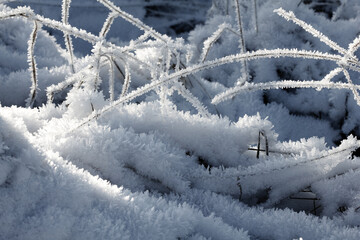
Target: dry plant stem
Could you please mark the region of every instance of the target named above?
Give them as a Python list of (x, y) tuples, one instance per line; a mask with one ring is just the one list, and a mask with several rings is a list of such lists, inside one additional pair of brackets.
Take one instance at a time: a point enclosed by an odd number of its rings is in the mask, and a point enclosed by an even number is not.
[(326, 158), (330, 156), (334, 155), (348, 151), (351, 151), (357, 147), (358, 146), (353, 146), (348, 148), (332, 152), (332, 153), (308, 160), (301, 161), (293, 164), (284, 166), (282, 167), (270, 169), (263, 172), (250, 173), (246, 173), (241, 175), (237, 175), (241, 178), (244, 178), (249, 177), (258, 176), (269, 173), (279, 171), (286, 169), (303, 165), (311, 162), (315, 162)]
[[(218, 104), (233, 97), (241, 92), (252, 91), (266, 90), (273, 89), (300, 88), (310, 88), (321, 89), (325, 88), (330, 89), (349, 89), (353, 91), (360, 90), (360, 86), (347, 83), (333, 83), (335, 82), (324, 83), (320, 81), (303, 81), (287, 80), (278, 82), (278, 81), (264, 83), (254, 84), (245, 84), (241, 86), (238, 86), (229, 90), (219, 94), (213, 98), (212, 103), (214, 104)], [(356, 101), (358, 100), (354, 97)]]
[(211, 48), (215, 42), (219, 39), (224, 32), (226, 30), (240, 37), (239, 33), (238, 33), (233, 29), (228, 26), (221, 24), (223, 25), (220, 25), (217, 31), (211, 36), (206, 40), (205, 39), (204, 46), (206, 42), (210, 40), (212, 41), (204, 48), (201, 59), (201, 62), (204, 62), (206, 59), (209, 53)]
[(29, 39), (28, 44), (28, 55), (29, 69), (31, 73), (31, 76), (32, 84), (29, 97), (26, 101), (26, 106), (32, 108), (36, 99), (37, 91), (37, 84), (38, 86), (37, 79), (37, 72), (36, 61), (34, 55), (34, 48), (37, 36), (38, 29), (40, 24), (36, 21), (34, 21), (34, 27)]
[(176, 84), (173, 88), (189, 102), (195, 107), (199, 114), (200, 114), (204, 117), (210, 117), (211, 115), (203, 104), (187, 89), (179, 84), (177, 86)]
[(17, 9), (10, 11), (4, 12), (0, 12), (0, 19), (5, 19), (17, 17), (23, 17), (40, 23), (51, 28), (53, 28), (82, 39), (92, 44), (96, 44), (98, 42), (103, 41), (103, 48), (111, 48), (118, 52), (122, 57), (125, 56), (134, 60), (139, 64), (146, 67), (150, 67), (149, 65), (138, 59), (131, 54), (130, 54), (123, 50), (125, 49), (108, 42), (104, 41), (102, 37), (96, 36), (84, 30), (75, 28), (70, 25), (46, 18), (39, 15), (34, 14), (32, 10), (26, 7), (18, 7)]
[(343, 71), (343, 68), (339, 67), (337, 68), (336, 68), (328, 73), (321, 81), (322, 82), (328, 83), (329, 82), (336, 76)]
[[(7, 12), (0, 12), (0, 19), (4, 19), (16, 17), (24, 17), (33, 20), (38, 21), (47, 26), (61, 31), (70, 35), (73, 35), (91, 43), (95, 44), (100, 41), (103, 41), (103, 48), (112, 48), (119, 53), (114, 55), (121, 55), (121, 57), (125, 56), (134, 60), (142, 66), (145, 66), (150, 69), (152, 67), (123, 50), (124, 49), (108, 42), (104, 41), (103, 37), (99, 37), (80, 29), (80, 30), (67, 24), (65, 24), (34, 14), (32, 10), (28, 8), (24, 7), (19, 7), (13, 11)], [(117, 14), (132, 23), (136, 26), (145, 31), (145, 35), (149, 35), (163, 42), (168, 46), (167, 41), (158, 33), (148, 26), (144, 24), (139, 20), (124, 12), (110, 2), (111, 1), (104, 0), (97, 0), (106, 3), (104, 5), (108, 4), (110, 9), (114, 9)], [(180, 61), (179, 65), (181, 69), (185, 69), (187, 67)], [(190, 76), (188, 76), (188, 81), (184, 81), (189, 85), (192, 86)], [(209, 96), (205, 88), (202, 88), (206, 95)], [(196, 82), (200, 84), (198, 79), (194, 78)], [(172, 53), (176, 58), (176, 53)], [(217, 113), (219, 111), (216, 109)]]
[[(72, 73), (75, 73), (74, 60), (73, 48), (71, 36), (67, 33), (64, 33), (64, 38), (66, 47), (69, 54), (69, 62)], [(71, 1), (72, 0), (63, 0), (62, 7), (62, 22), (67, 25), (68, 25), (69, 12)]]
[(118, 14), (125, 20), (131, 23), (137, 27), (145, 32), (151, 33), (149, 34), (156, 39), (160, 40), (167, 44), (167, 42), (162, 36), (162, 35), (149, 26), (145, 24), (140, 20), (127, 13), (123, 11), (117, 6), (115, 4), (108, 0), (96, 0), (101, 3), (106, 7), (112, 12), (114, 12)]
[[(176, 57), (176, 53), (174, 53), (174, 51), (173, 47), (169, 46), (168, 41), (168, 40), (163, 37), (162, 34), (159, 33), (149, 26), (143, 23), (142, 21), (123, 11), (117, 6), (115, 4), (108, 0), (96, 0), (101, 3), (111, 11), (116, 13), (125, 20), (129, 22), (150, 35), (152, 37), (163, 42), (169, 49), (171, 49), (173, 56)], [(180, 64), (181, 68), (186, 68), (185, 63), (184, 65), (181, 61)], [(191, 81), (189, 78), (189, 83), (191, 86)], [(196, 81), (199, 82), (198, 79), (195, 78)]]
[(358, 36), (358, 37), (354, 39), (354, 41), (350, 44), (349, 45), (349, 50), (350, 48), (349, 55), (353, 55), (358, 49), (360, 46), (360, 36)]
[(291, 21), (303, 28), (304, 30), (308, 32), (333, 49), (344, 55), (347, 55), (347, 50), (339, 46), (339, 45), (317, 30), (310, 25), (303, 21), (297, 18), (293, 12), (291, 11), (288, 12), (281, 8), (274, 10), (278, 15), (284, 18), (288, 21)]
[(353, 83), (347, 70), (345, 69), (343, 69), (343, 72), (349, 84), (350, 85), (353, 87), (349, 88), (352, 90), (354, 98), (359, 106), (360, 106), (360, 97), (358, 91), (358, 89), (356, 89), (354, 84)]
[(118, 17), (118, 14), (113, 12), (110, 12), (105, 22), (104, 23), (102, 28), (99, 34), (99, 36), (105, 38), (110, 29), (111, 26), (116, 17)]
[[(250, 91), (261, 90), (275, 89), (284, 88), (295, 88), (291, 85), (294, 81), (294, 86), (299, 86), (300, 83), (303, 88), (308, 88), (313, 87), (319, 89), (326, 88), (325, 85), (333, 86), (330, 80), (343, 71), (343, 68), (339, 67), (333, 70), (329, 73), (320, 81), (305, 81), (301, 82), (299, 81), (285, 80), (278, 82), (273, 82), (254, 84), (247, 84), (228, 89), (228, 90), (215, 96), (211, 103), (216, 104), (229, 99), (233, 97), (246, 89)], [(256, 86), (261, 86), (261, 89), (256, 89)], [(326, 87), (329, 88), (334, 88), (332, 87)]]
[[(121, 69), (119, 65), (116, 61), (117, 60), (113, 59), (113, 62), (115, 66), (121, 75), (122, 75), (123, 79), (125, 79), (125, 74), (124, 74), (122, 69)], [(123, 81), (122, 83), (124, 83)]]
[[(72, 131), (84, 125), (106, 112), (119, 105), (126, 103), (139, 96), (158, 87), (171, 81), (177, 80), (182, 77), (185, 77), (203, 70), (219, 66), (230, 63), (242, 61), (240, 60), (245, 59), (256, 59), (263, 58), (286, 57), (292, 57), (297, 58), (299, 57), (311, 59), (321, 59), (333, 61), (338, 62), (343, 58), (338, 55), (333, 55), (325, 53), (316, 53), (309, 51), (301, 51), (285, 49), (277, 49), (275, 50), (261, 50), (253, 52), (249, 52), (242, 54), (232, 55), (203, 63), (186, 68), (176, 72), (145, 85), (142, 87), (135, 90), (104, 108), (98, 113), (94, 115), (89, 116), (84, 122), (75, 127)], [(348, 88), (348, 84), (343, 85), (338, 85), (342, 88)], [(328, 86), (326, 83), (322, 85)], [(296, 80), (292, 82), (297, 83)], [(313, 87), (311, 84), (309, 87)]]
[(130, 68), (128, 63), (124, 61), (125, 71), (125, 75), (124, 82), (122, 90), (121, 97), (124, 97), (126, 95), (129, 88), (131, 79)]
[(258, 140), (257, 153), (256, 158), (260, 159), (259, 158), (260, 154), (261, 136), (263, 136), (265, 140), (265, 151), (267, 156), (269, 156), (269, 151), (268, 140), (266, 135), (264, 131), (259, 131)]
[[(244, 33), (243, 28), (241, 16), (240, 5), (239, 0), (234, 0), (235, 2), (237, 18), (238, 29), (240, 37), (239, 39), (240, 49), (240, 53), (244, 53), (246, 50), (245, 45), (245, 41), (243, 33)], [(248, 73), (247, 59), (245, 59), (241, 61), (243, 67), (242, 74), (242, 81), (246, 82), (249, 78)], [(237, 82), (240, 83), (240, 81)]]
[(46, 90), (47, 94), (46, 92), (48, 102), (51, 102), (53, 99), (55, 94), (59, 93), (63, 91), (67, 88), (71, 86), (72, 86), (78, 82), (79, 82), (83, 81), (86, 72), (87, 72), (93, 68), (93, 65), (91, 64), (86, 67), (74, 74), (73, 74), (62, 82), (56, 85), (52, 85), (47, 88)]

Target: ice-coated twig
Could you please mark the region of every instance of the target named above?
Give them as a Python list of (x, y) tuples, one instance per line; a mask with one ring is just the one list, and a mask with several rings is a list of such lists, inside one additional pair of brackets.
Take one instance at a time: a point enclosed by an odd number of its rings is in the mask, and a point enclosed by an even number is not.
[(142, 43), (148, 39), (149, 38), (149, 34), (150, 33), (146, 32), (140, 36), (136, 39), (135, 40), (131, 40), (128, 46), (129, 49), (135, 49), (138, 44)]
[(126, 95), (130, 85), (131, 80), (131, 76), (130, 69), (128, 62), (124, 61), (125, 70), (125, 74), (124, 83), (122, 88), (122, 92), (120, 98), (125, 96)]
[(204, 62), (206, 59), (210, 50), (213, 45), (221, 36), (225, 30), (227, 30), (232, 33), (235, 34), (240, 37), (239, 33), (232, 29), (231, 25), (226, 23), (222, 23), (218, 28), (211, 36), (204, 41), (204, 44), (201, 56), (200, 55), (201, 62)]
[(26, 99), (26, 106), (32, 108), (34, 103), (36, 99), (38, 82), (37, 81), (37, 69), (36, 62), (34, 54), (34, 48), (37, 36), (37, 34), (39, 27), (39, 23), (36, 21), (34, 21), (34, 27), (29, 39), (28, 44), (28, 57), (29, 69), (31, 74), (31, 78), (32, 84), (30, 90), (30, 94), (28, 99)]
[(325, 83), (329, 83), (333, 78), (343, 71), (343, 68), (339, 67), (337, 68), (336, 68), (329, 72), (321, 81), (321, 82)]
[(111, 12), (115, 12), (116, 13), (125, 20), (129, 22), (145, 32), (149, 33), (150, 35), (156, 39), (160, 40), (165, 43), (167, 44), (167, 40), (159, 33), (149, 26), (143, 23), (142, 21), (128, 13), (127, 13), (122, 10), (112, 2), (108, 0), (96, 0), (99, 2), (109, 9)]
[[(117, 13), (120, 17), (129, 22), (146, 33), (153, 38), (162, 42), (171, 50), (174, 57), (175, 57), (176, 53), (176, 48), (173, 46), (172, 41), (171, 42), (169, 38), (170, 37), (164, 36), (152, 28), (130, 14), (127, 13), (122, 10), (112, 2), (109, 0), (96, 0), (99, 2), (109, 9), (111, 11)], [(180, 65), (181, 69), (186, 68), (186, 65), (180, 61)], [(191, 82), (190, 75), (186, 85), (192, 85)], [(196, 80), (195, 81), (199, 82), (198, 78), (192, 77)]]
[(305, 81), (287, 80), (282, 81), (277, 81), (262, 83), (256, 83), (258, 84), (250, 83), (246, 83), (243, 85), (239, 85), (229, 89), (215, 96), (212, 101), (212, 104), (218, 104), (233, 97), (242, 92), (254, 91), (274, 89), (295, 88), (310, 88), (321, 89), (325, 88), (330, 89), (341, 89), (360, 90), (360, 86), (347, 83), (324, 82), (320, 81)]
[[(64, 33), (64, 35), (65, 45), (69, 54), (69, 59), (68, 59), (71, 69), (72, 73), (75, 73), (74, 61), (73, 46), (71, 37), (68, 33)], [(68, 25), (69, 13), (70, 8), (71, 0), (63, 0), (62, 5), (62, 22), (67, 25)]]
[(5, 19), (17, 17), (23, 17), (35, 21), (39, 22), (44, 25), (61, 31), (68, 34), (87, 41), (93, 45), (101, 41), (103, 42), (103, 48), (112, 48), (116, 53), (116, 55), (125, 56), (134, 60), (142, 66), (150, 67), (149, 65), (141, 61), (135, 57), (131, 54), (127, 53), (124, 49), (106, 41), (101, 37), (97, 36), (82, 29), (78, 29), (70, 25), (43, 17), (39, 15), (34, 14), (34, 13), (30, 8), (26, 7), (19, 7), (15, 9), (8, 11), (4, 11), (0, 12), (0, 19)]
[(105, 38), (110, 29), (111, 25), (112, 25), (114, 20), (118, 17), (118, 14), (114, 12), (110, 12), (107, 18), (104, 23), (102, 28), (99, 34), (99, 36)]
[(208, 117), (211, 116), (207, 109), (199, 100), (199, 99), (194, 96), (189, 90), (184, 87), (179, 83), (176, 83), (171, 87), (175, 90), (182, 96), (190, 103), (191, 103), (194, 108), (198, 111), (198, 113), (204, 117)]
[(67, 24), (63, 24), (62, 22), (57, 21), (34, 14), (34, 12), (28, 7), (17, 7), (16, 9), (8, 11), (4, 11), (0, 12), (0, 19), (5, 19), (17, 17), (22, 17), (27, 18), (31, 20), (39, 22), (42, 24), (51, 28), (57, 29), (63, 32), (80, 38), (93, 44), (94, 44), (102, 39), (101, 38), (90, 33)]
[(354, 53), (359, 49), (360, 45), (360, 36), (358, 36), (358, 37), (354, 39), (352, 43), (350, 43), (348, 49), (349, 47), (349, 52), (348, 54), (352, 56), (353, 56)]
[(288, 12), (281, 8), (279, 8), (274, 10), (275, 13), (284, 18), (288, 21), (291, 21), (298, 25), (306, 31), (308, 32), (318, 39), (323, 42), (331, 48), (335, 50), (344, 55), (347, 54), (347, 50), (341, 47), (335, 42), (331, 40), (326, 36), (322, 33), (314, 28), (310, 25), (303, 21), (297, 18), (293, 12), (291, 11)]
[(358, 87), (358, 85), (355, 86), (352, 81), (350, 77), (350, 76), (349, 72), (345, 69), (343, 69), (343, 72), (348, 82), (351, 87), (350, 89), (352, 90), (354, 98), (358, 105), (360, 106), (360, 97), (358, 91), (358, 89), (356, 87)]
[[(154, 81), (139, 88), (131, 92), (125, 96), (115, 101), (98, 112), (90, 116), (81, 123), (75, 129), (80, 127), (84, 125), (106, 112), (107, 112), (113, 108), (129, 101), (171, 81), (177, 80), (182, 77), (185, 77), (191, 74), (207, 69), (219, 66), (230, 63), (242, 61), (240, 60), (245, 59), (272, 58), (277, 57), (299, 57), (311, 59), (324, 59), (336, 62), (342, 60), (341, 56), (324, 53), (308, 51), (304, 51), (284, 49), (277, 49), (273, 50), (260, 50), (253, 52), (249, 52), (242, 54), (232, 55), (214, 60), (213, 61), (209, 61), (186, 68), (163, 77), (158, 80)], [(327, 84), (323, 84), (324, 86), (328, 86)], [(344, 88), (349, 88), (347, 87), (341, 87)], [(297, 81), (292, 81), (295, 83)], [(345, 84), (348, 86), (350, 84)]]
[(256, 169), (256, 172), (249, 171), (243, 174), (238, 175), (238, 177), (242, 178), (257, 176), (267, 174), (269, 173), (283, 170), (288, 169), (306, 164), (313, 162), (316, 162), (334, 155), (349, 151), (350, 152), (357, 148), (357, 145), (355, 145), (344, 149), (336, 150), (330, 150), (329, 153), (322, 156), (310, 159), (306, 159), (292, 164), (288, 164), (281, 167), (274, 168), (270, 169), (267, 169), (266, 171), (262, 171), (258, 172)]
[[(239, 43), (240, 53), (244, 53), (246, 51), (244, 35), (243, 26), (241, 17), (241, 13), (239, 0), (234, 0), (235, 2), (235, 7), (237, 16), (237, 20), (239, 35), (240, 35), (239, 39)], [(248, 71), (247, 60), (246, 58), (240, 61), (243, 67), (241, 70), (242, 76), (243, 81), (247, 81), (249, 80)], [(239, 81), (238, 83), (240, 83)]]
[(55, 94), (59, 93), (63, 91), (67, 88), (76, 84), (77, 83), (82, 82), (85, 77), (89, 71), (90, 71), (94, 68), (93, 64), (89, 64), (89, 65), (76, 73), (71, 75), (63, 81), (55, 85), (50, 85), (52, 86), (47, 87), (46, 92), (47, 97), (47, 101), (50, 102), (53, 100)]

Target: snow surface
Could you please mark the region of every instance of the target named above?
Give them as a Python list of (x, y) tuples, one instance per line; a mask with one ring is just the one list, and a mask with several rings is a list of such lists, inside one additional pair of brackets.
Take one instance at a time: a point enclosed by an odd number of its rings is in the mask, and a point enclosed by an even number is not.
[[(153, 3), (145, 1), (62, 1), (70, 4), (69, 24), (61, 21), (61, 2), (35, 0), (31, 1), (9, 1), (7, 6), (0, 4), (0, 208), (0, 239), (360, 239), (360, 188), (358, 184), (360, 167), (359, 148), (359, 71), (357, 49), (360, 45), (357, 26), (360, 22), (360, 8), (357, 0), (331, 1), (323, 7), (316, 1), (306, 4), (295, 1), (257, 1), (258, 33), (256, 33), (253, 1), (240, 1), (241, 27), (232, 1), (158, 1)], [(99, 34), (110, 11), (117, 17), (108, 34)], [(74, 74), (68, 49), (63, 42), (68, 33), (74, 41)], [(42, 23), (35, 42), (28, 38), (34, 34), (33, 21)], [(25, 107), (31, 90), (35, 92), (34, 107)], [(182, 30), (201, 21), (187, 36)], [(35, 43), (34, 58), (28, 53), (31, 43)], [(80, 13), (87, 9), (94, 17), (90, 19)], [(239, 45), (242, 30), (245, 49)], [(199, 15), (191, 18), (197, 8)], [(32, 8), (18, 7), (29, 4)]]

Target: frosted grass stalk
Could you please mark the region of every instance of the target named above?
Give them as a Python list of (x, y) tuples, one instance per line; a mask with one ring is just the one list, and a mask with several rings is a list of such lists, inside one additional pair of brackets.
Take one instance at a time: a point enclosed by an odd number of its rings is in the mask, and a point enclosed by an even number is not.
[(182, 86), (178, 83), (173, 86), (173, 88), (191, 104), (198, 112), (200, 114), (204, 117), (210, 117), (211, 115), (206, 108), (199, 100), (199, 99), (194, 96), (190, 91)]
[(204, 41), (204, 45), (202, 53), (200, 57), (202, 63), (203, 62), (206, 60), (206, 59), (210, 50), (213, 45), (221, 36), (225, 30), (227, 30), (235, 34), (240, 37), (239, 33), (236, 32), (229, 24), (225, 23), (222, 23), (218, 28), (211, 36)]
[(30, 89), (30, 93), (29, 97), (26, 101), (26, 106), (32, 108), (36, 99), (38, 82), (37, 79), (37, 69), (36, 62), (34, 54), (34, 48), (37, 37), (37, 33), (39, 28), (39, 23), (36, 21), (34, 21), (34, 26), (28, 42), (28, 57), (29, 69), (31, 74), (31, 78), (32, 84)]
[[(64, 33), (64, 35), (65, 45), (69, 54), (69, 62), (72, 73), (75, 73), (74, 61), (73, 46), (71, 37), (68, 33)], [(62, 23), (66, 25), (68, 25), (69, 13), (70, 8), (71, 0), (63, 0), (62, 5)]]
[(350, 75), (346, 69), (343, 69), (343, 72), (348, 82), (351, 86), (350, 90), (351, 89), (353, 93), (353, 96), (358, 105), (360, 106), (360, 97), (358, 91), (358, 90), (353, 83), (350, 77)]
[(346, 55), (348, 51), (341, 47), (335, 42), (331, 40), (326, 36), (322, 33), (314, 28), (309, 24), (297, 18), (293, 12), (291, 11), (288, 12), (281, 8), (277, 9), (273, 11), (288, 21), (291, 21), (298, 25), (306, 31), (308, 32), (318, 39), (323, 42), (331, 48), (337, 51), (342, 54)]
[(354, 53), (359, 49), (360, 45), (360, 36), (356, 37), (358, 38), (355, 38), (351, 44), (349, 44), (349, 55), (353, 56)]
[(243, 92), (265, 90), (275, 89), (296, 88), (310, 88), (321, 89), (325, 88), (330, 89), (349, 89), (353, 91), (360, 90), (360, 86), (347, 83), (335, 83), (333, 82), (325, 83), (321, 81), (305, 81), (287, 80), (282, 81), (275, 81), (271, 82), (254, 84), (252, 83), (247, 83), (240, 86), (236, 86), (225, 91), (215, 96), (212, 101), (213, 104), (218, 104), (226, 100), (230, 99), (238, 94)]
[(329, 82), (336, 76), (341, 72), (343, 71), (343, 68), (339, 67), (337, 68), (336, 68), (326, 75), (321, 81), (322, 82), (327, 83)]
[(124, 82), (122, 90), (121, 97), (123, 97), (127, 94), (130, 84), (131, 80), (131, 76), (129, 64), (126, 62), (124, 62), (125, 68), (125, 75)]
[[(324, 53), (308, 51), (300, 51), (295, 49), (291, 50), (287, 49), (276, 49), (274, 50), (260, 50), (253, 52), (249, 52), (242, 54), (232, 55), (214, 60), (195, 65), (181, 70), (164, 77), (162, 77), (158, 80), (145, 85), (131, 92), (125, 96), (105, 107), (100, 111), (90, 116), (79, 125), (74, 129), (76, 129), (84, 125), (108, 111), (117, 106), (130, 101), (137, 97), (142, 95), (163, 85), (168, 83), (168, 82), (177, 80), (182, 77), (185, 77), (191, 74), (207, 69), (219, 66), (230, 63), (242, 61), (240, 60), (245, 59), (256, 59), (263, 58), (286, 57), (293, 57), (295, 58), (300, 57), (310, 59), (323, 59), (338, 62), (343, 58), (341, 56)], [(334, 85), (334, 87), (341, 88), (349, 88), (348, 84), (343, 85)], [(323, 84), (325, 87), (330, 85), (328, 84)], [(297, 81), (293, 81), (290, 83), (297, 83)]]
[[(239, 0), (234, 0), (235, 2), (236, 11), (237, 17), (238, 30), (240, 35), (239, 39), (239, 43), (240, 53), (244, 53), (246, 51), (245, 44), (244, 34), (242, 21), (241, 17), (241, 13)], [(248, 81), (249, 78), (248, 73), (247, 59), (244, 59), (241, 61), (243, 68), (241, 72), (242, 72), (242, 81)], [(241, 84), (240, 80), (239, 82), (238, 80), (238, 84)]]
[(113, 23), (116, 17), (118, 17), (118, 14), (113, 12), (110, 12), (107, 18), (104, 23), (102, 28), (99, 34), (99, 36), (105, 38), (111, 27), (111, 26)]

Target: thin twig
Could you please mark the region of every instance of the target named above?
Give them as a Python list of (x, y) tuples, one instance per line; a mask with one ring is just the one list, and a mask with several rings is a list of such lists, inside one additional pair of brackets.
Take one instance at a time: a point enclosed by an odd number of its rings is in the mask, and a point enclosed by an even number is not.
[[(240, 7), (239, 0), (234, 0), (236, 9), (237, 19), (238, 29), (240, 37), (239, 36), (239, 41), (240, 47), (239, 45), (240, 51), (240, 53), (242, 53), (246, 52), (245, 42), (244, 35), (243, 26), (241, 16), (241, 12)], [(247, 60), (246, 58), (241, 61), (243, 67), (242, 72), (242, 76), (241, 81), (240, 78), (238, 84), (242, 83), (240, 82), (245, 82), (249, 80), (248, 71)]]
[(34, 21), (34, 27), (29, 39), (28, 44), (28, 55), (29, 69), (31, 73), (31, 76), (32, 84), (29, 97), (26, 101), (26, 106), (32, 108), (36, 99), (38, 82), (37, 79), (37, 71), (36, 62), (34, 54), (34, 48), (37, 36), (38, 29), (40, 24), (36, 21)]
[[(68, 33), (64, 33), (65, 45), (69, 54), (69, 62), (71, 69), (72, 73), (75, 73), (74, 58), (72, 41), (71, 37)], [(62, 5), (62, 22), (67, 25), (69, 24), (68, 22), (71, 0), (63, 0)]]
[(100, 37), (104, 37), (105, 38), (110, 29), (111, 25), (112, 25), (114, 20), (118, 17), (118, 14), (113, 12), (110, 12), (107, 18), (104, 23), (102, 28), (99, 34)]

